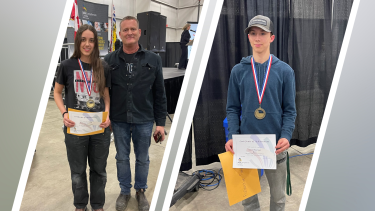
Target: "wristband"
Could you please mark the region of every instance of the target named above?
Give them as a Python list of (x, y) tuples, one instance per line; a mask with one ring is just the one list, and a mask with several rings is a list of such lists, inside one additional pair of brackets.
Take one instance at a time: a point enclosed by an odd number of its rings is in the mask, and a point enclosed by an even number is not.
[(63, 113), (62, 116), (64, 119), (64, 114), (69, 112), (67, 112), (67, 111)]

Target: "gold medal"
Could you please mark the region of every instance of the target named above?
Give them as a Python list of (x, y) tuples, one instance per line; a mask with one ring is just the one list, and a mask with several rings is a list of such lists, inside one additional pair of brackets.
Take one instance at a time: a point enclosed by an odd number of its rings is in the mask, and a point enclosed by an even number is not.
[(270, 55), (269, 57), (268, 64), (265, 75), (263, 83), (263, 87), (260, 89), (258, 82), (258, 78), (256, 72), (254, 63), (254, 57), (251, 58), (251, 63), (256, 90), (258, 97), (259, 104), (259, 108), (256, 109), (254, 113), (255, 118), (260, 120), (264, 118), (265, 118), (266, 114), (265, 110), (262, 107), (261, 109), (261, 105), (265, 91), (271, 66), (272, 62), (272, 56)]
[(95, 104), (94, 100), (91, 99), (87, 101), (86, 104), (87, 108), (92, 109), (95, 105)]
[(256, 118), (260, 120), (261, 119), (263, 119), (266, 115), (266, 113), (264, 109), (260, 107), (259, 108), (255, 110), (254, 114)]

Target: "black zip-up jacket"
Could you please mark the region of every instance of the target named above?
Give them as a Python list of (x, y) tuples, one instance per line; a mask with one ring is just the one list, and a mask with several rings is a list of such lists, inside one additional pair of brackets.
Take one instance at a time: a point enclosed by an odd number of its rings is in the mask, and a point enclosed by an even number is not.
[(111, 102), (110, 111), (110, 119), (114, 121), (132, 123), (146, 123), (151, 121), (155, 121), (157, 126), (165, 126), (165, 123), (167, 111), (167, 103), (163, 80), (161, 57), (152, 52), (146, 50), (139, 44), (139, 49), (136, 53), (133, 61), (134, 65), (133, 70), (130, 75), (126, 68), (124, 54), (122, 48), (106, 55), (104, 59), (110, 66), (112, 76), (111, 81), (110, 98)]

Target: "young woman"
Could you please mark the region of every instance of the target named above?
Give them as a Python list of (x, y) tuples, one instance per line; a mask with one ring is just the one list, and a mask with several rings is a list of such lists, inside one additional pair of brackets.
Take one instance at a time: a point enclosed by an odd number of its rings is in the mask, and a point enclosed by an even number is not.
[[(99, 57), (98, 39), (96, 29), (92, 26), (87, 24), (80, 27), (76, 33), (74, 53), (71, 58), (63, 61), (60, 65), (55, 85), (54, 96), (55, 101), (63, 117), (66, 149), (71, 172), (72, 187), (74, 198), (74, 205), (77, 211), (86, 211), (89, 198), (87, 185), (86, 166), (87, 160), (90, 168), (90, 204), (93, 210), (98, 211), (102, 211), (105, 200), (106, 170), (107, 158), (109, 153), (110, 139), (110, 131), (107, 127), (111, 124), (108, 116), (105, 122), (100, 124), (100, 127), (105, 128), (104, 133), (94, 135), (78, 136), (67, 133), (67, 128), (75, 127), (75, 122), (70, 120), (67, 112), (69, 108), (92, 112), (109, 112), (110, 101), (109, 94), (109, 88), (111, 84), (110, 73), (106, 64), (101, 61)], [(62, 95), (62, 91), (65, 87), (65, 107)]]

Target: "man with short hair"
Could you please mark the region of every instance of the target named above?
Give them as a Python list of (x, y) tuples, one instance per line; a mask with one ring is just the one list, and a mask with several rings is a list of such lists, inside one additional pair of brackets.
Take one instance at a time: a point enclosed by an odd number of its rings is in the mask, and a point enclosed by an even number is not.
[(138, 42), (141, 35), (141, 31), (137, 18), (130, 16), (126, 16), (120, 23), (120, 30), (119, 35), (123, 43), (121, 48), (105, 56), (105, 61), (111, 66), (112, 74), (111, 88), (110, 93), (111, 99), (110, 116), (115, 140), (116, 152), (117, 176), (120, 183), (121, 192), (116, 202), (116, 210), (121, 211), (125, 210), (128, 204), (130, 198), (131, 180), (131, 172), (129, 160), (130, 148), (131, 150), (130, 142), (132, 139), (136, 158), (135, 171), (135, 180), (136, 198), (138, 202), (138, 207), (140, 211), (149, 210), (149, 204), (145, 196), (144, 192), (147, 188), (147, 181), (149, 166), (149, 148), (151, 141), (151, 136), (154, 120), (156, 123), (156, 129), (153, 135), (156, 137), (161, 136), (160, 141), (164, 141), (164, 129), (166, 117), (166, 98), (163, 79), (161, 57), (152, 52), (145, 50)]
[[(245, 31), (253, 50), (253, 55), (242, 59), (240, 63), (234, 66), (231, 73), (228, 90), (227, 105), (228, 133), (228, 141), (225, 146), (226, 150), (233, 153), (233, 145), (232, 134), (276, 134), (276, 145), (277, 165), (276, 170), (265, 170), (270, 189), (270, 211), (276, 211), (285, 210), (286, 170), (286, 159), (287, 153), (294, 128), (294, 124), (296, 116), (295, 99), (295, 79), (294, 72), (289, 65), (281, 61), (275, 56), (270, 53), (270, 45), (274, 40), (272, 21), (267, 17), (259, 15), (251, 19)], [(257, 194), (241, 202), (246, 210), (260, 210)], [(242, 119), (240, 125), (240, 119), (242, 109)]]

